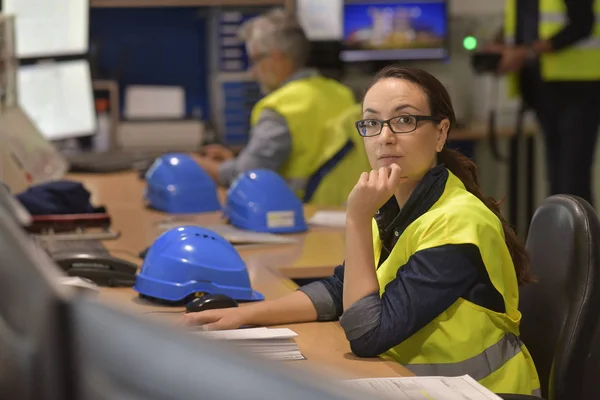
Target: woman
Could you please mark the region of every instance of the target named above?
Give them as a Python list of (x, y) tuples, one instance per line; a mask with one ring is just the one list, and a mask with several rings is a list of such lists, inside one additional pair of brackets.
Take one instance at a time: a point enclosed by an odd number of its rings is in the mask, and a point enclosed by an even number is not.
[(501, 215), (497, 203), (483, 195), (477, 182), (476, 167), (469, 159), (445, 147), (448, 135), (456, 120), (448, 93), (439, 81), (425, 71), (391, 66), (379, 71), (363, 102), (363, 119), (355, 124), (365, 146), (373, 171), (363, 174), (349, 196), (347, 205), (345, 262), (330, 278), (310, 284), (283, 298), (236, 309), (224, 309), (186, 315), (185, 322), (191, 324), (206, 324), (206, 329), (230, 329), (245, 325), (263, 325), (340, 319), (354, 354), (369, 357), (380, 355), (394, 359), (419, 375), (454, 376), (468, 374), (493, 391), (499, 393), (539, 394), (539, 382), (533, 361), (519, 337), (518, 285), (532, 281), (525, 249)]

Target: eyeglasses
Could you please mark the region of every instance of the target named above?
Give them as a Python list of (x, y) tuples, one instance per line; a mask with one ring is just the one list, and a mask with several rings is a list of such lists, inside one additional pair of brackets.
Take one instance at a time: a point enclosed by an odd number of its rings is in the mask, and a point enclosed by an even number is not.
[(383, 127), (387, 124), (391, 131), (398, 134), (403, 133), (409, 133), (415, 131), (417, 128), (418, 122), (423, 121), (428, 121), (439, 122), (443, 119), (431, 116), (413, 115), (402, 115), (385, 120), (369, 119), (364, 119), (356, 122), (355, 126), (359, 134), (364, 137), (378, 136), (382, 131)]

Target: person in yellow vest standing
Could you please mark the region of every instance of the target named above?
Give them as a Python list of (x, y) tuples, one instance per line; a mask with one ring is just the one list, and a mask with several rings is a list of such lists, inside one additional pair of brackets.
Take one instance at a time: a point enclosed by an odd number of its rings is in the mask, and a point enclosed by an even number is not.
[(598, 130), (600, 123), (600, 0), (507, 0), (505, 16), (505, 45), (499, 49), (502, 53), (500, 72), (510, 74), (511, 94), (520, 94), (525, 104), (534, 110), (545, 139), (548, 178), (551, 194), (563, 193), (577, 195), (592, 203), (592, 171)]
[(249, 143), (237, 157), (223, 145), (206, 145), (204, 157), (197, 157), (199, 164), (223, 186), (229, 186), (239, 173), (258, 168), (275, 170), (286, 180), (291, 188), (302, 198), (310, 177), (337, 152), (343, 151), (348, 139), (340, 136), (328, 135), (326, 131), (327, 123), (346, 111), (356, 103), (353, 93), (349, 88), (331, 79), (323, 77), (315, 70), (305, 67), (309, 56), (310, 44), (302, 28), (295, 18), (282, 9), (274, 9), (245, 23), (239, 35), (245, 40), (252, 75), (260, 84), (265, 96), (254, 106), (251, 116), (251, 129)]
[(533, 360), (520, 338), (519, 286), (532, 281), (525, 247), (501, 215), (498, 204), (483, 194), (477, 182), (476, 166), (468, 158), (446, 147), (447, 138), (457, 121), (448, 92), (436, 78), (422, 70), (392, 66), (380, 71), (364, 97), (362, 119), (356, 122), (357, 134), (362, 137), (372, 170), (362, 174), (348, 198), (346, 218), (346, 244), (344, 264), (336, 268), (332, 277), (306, 285), (284, 297), (239, 308), (231, 308), (187, 314), (183, 319), (183, 324), (204, 324), (205, 329), (234, 329), (244, 325), (266, 325), (339, 319), (353, 352), (362, 357), (383, 357), (397, 361), (418, 375), (441, 376), (469, 375), (494, 392), (540, 395), (540, 384)]

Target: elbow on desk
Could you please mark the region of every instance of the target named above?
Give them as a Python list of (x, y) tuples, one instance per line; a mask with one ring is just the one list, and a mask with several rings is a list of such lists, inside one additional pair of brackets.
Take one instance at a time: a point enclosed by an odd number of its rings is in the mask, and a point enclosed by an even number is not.
[(359, 338), (351, 340), (349, 342), (351, 350), (356, 356), (363, 358), (373, 358), (378, 356), (386, 351), (390, 349), (390, 347), (383, 345), (381, 341), (377, 340), (373, 340), (364, 336), (369, 336), (368, 333)]

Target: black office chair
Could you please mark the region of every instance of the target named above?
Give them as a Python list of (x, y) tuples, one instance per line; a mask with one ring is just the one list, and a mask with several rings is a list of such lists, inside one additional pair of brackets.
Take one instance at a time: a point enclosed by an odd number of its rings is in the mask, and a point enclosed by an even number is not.
[[(574, 196), (556, 195), (545, 199), (535, 212), (530, 225), (527, 247), (531, 260), (533, 272), (539, 282), (524, 286), (521, 291), (520, 306), (523, 317), (521, 336), (531, 353), (539, 374), (543, 398), (550, 400), (574, 400), (593, 399), (592, 392), (598, 390), (600, 375), (593, 376), (600, 362), (597, 332), (600, 313), (600, 221), (594, 209), (584, 200)], [(501, 395), (505, 399), (525, 399), (529, 396)]]

